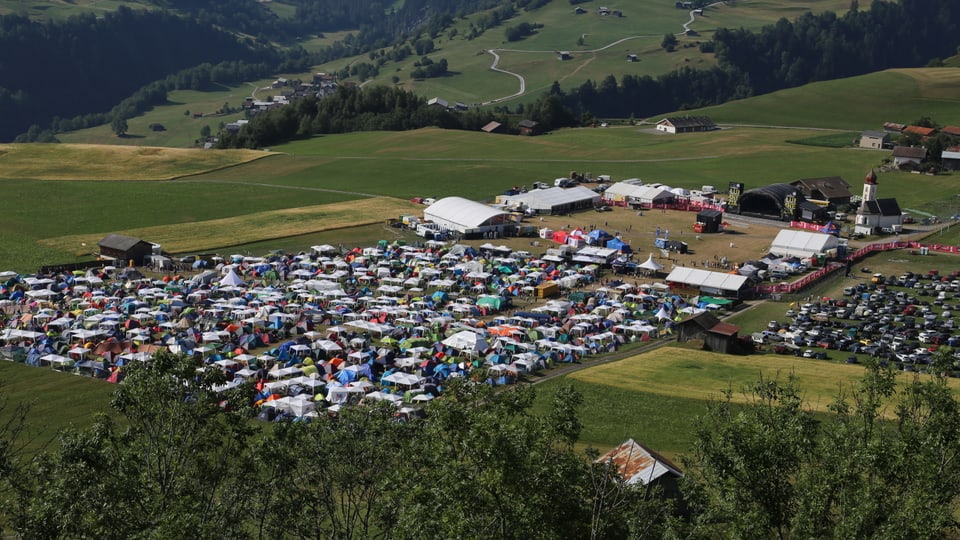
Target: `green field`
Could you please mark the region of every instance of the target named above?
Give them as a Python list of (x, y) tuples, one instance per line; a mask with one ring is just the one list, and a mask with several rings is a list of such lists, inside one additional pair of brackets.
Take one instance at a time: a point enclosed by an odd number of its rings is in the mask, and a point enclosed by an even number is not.
[[(32, 271), (40, 264), (72, 261), (83, 246), (61, 251), (51, 251), (61, 237), (90, 238), (112, 232), (192, 223), (201, 228), (201, 222), (311, 205), (322, 205), (378, 196), (406, 199), (416, 196), (459, 196), (486, 200), (514, 185), (528, 185), (568, 174), (570, 170), (612, 175), (614, 180), (639, 177), (646, 181), (693, 188), (706, 184), (724, 187), (730, 180), (745, 181), (747, 188), (804, 178), (841, 175), (854, 185), (889, 154), (883, 152), (791, 144), (785, 141), (823, 136), (823, 131), (795, 129), (733, 128), (714, 132), (676, 136), (656, 134), (646, 126), (570, 129), (535, 138), (433, 129), (404, 132), (370, 132), (318, 137), (277, 146), (274, 155), (251, 162), (162, 182), (71, 181), (31, 180), (29, 170), (2, 181), (13, 204), (0, 218), (0, 267)], [(953, 175), (922, 176), (926, 190), (915, 190), (917, 176), (899, 172), (880, 174), (881, 196), (898, 198), (902, 207), (946, 215), (944, 194), (958, 192)], [(52, 157), (41, 162), (48, 171), (68, 163), (75, 168), (73, 178), (98, 178), (97, 157), (87, 158), (88, 166), (80, 168), (81, 158), (63, 156), (64, 163)], [(258, 242), (256, 238), (235, 239), (198, 235), (209, 240), (209, 248)], [(177, 150), (204, 159), (226, 155), (216, 151)], [(56, 153), (62, 146), (30, 145), (31, 151)], [(265, 227), (261, 239), (285, 236)], [(125, 204), (115, 204), (119, 192)], [(106, 178), (123, 179), (119, 172)], [(126, 166), (136, 169), (136, 160)]]
[(5, 414), (12, 412), (17, 405), (22, 403), (30, 407), (27, 419), (28, 429), (25, 435), (28, 452), (35, 452), (54, 442), (59, 430), (73, 426), (85, 427), (91, 424), (96, 413), (108, 413), (110, 399), (116, 386), (106, 382), (60, 372), (47, 368), (40, 368), (3, 361), (0, 364), (0, 398), (6, 401)]
[[(546, 382), (538, 386), (538, 410), (545, 410), (557, 385), (570, 383), (584, 395), (584, 403), (580, 410), (583, 430), (579, 445), (606, 450), (631, 437), (672, 457), (689, 452), (695, 419), (705, 413), (707, 401), (720, 398), (725, 390), (732, 389), (734, 402), (746, 403), (742, 390), (761, 378), (785, 380), (791, 374), (796, 376), (808, 410), (824, 413), (842, 389), (848, 393), (864, 373), (862, 366), (775, 355), (733, 356), (667, 346), (638, 356), (581, 370), (563, 378)], [(960, 381), (950, 379), (954, 393), (960, 392)], [(912, 375), (900, 374), (899, 381), (904, 385)]]
[(897, 69), (844, 79), (814, 83), (805, 86), (698, 110), (698, 114), (708, 115), (719, 123), (747, 123), (768, 125), (816, 127), (849, 130), (880, 129), (884, 122), (909, 123), (927, 115), (941, 125), (960, 124), (960, 68), (924, 68), (919, 69)]

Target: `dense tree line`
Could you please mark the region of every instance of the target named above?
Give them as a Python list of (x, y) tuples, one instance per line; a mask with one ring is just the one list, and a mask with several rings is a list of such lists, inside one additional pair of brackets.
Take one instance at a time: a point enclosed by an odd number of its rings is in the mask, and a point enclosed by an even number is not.
[(575, 121), (571, 111), (565, 107), (558, 95), (545, 95), (520, 115), (510, 114), (505, 110), (473, 109), (456, 113), (437, 106), (428, 106), (425, 99), (409, 91), (394, 87), (375, 85), (362, 88), (341, 87), (332, 95), (322, 99), (306, 98), (289, 105), (259, 113), (237, 133), (224, 132), (220, 134), (220, 146), (228, 148), (258, 148), (270, 146), (293, 139), (322, 134), (383, 130), (401, 131), (433, 126), (448, 129), (478, 130), (494, 119), (504, 125), (502, 133), (519, 133), (518, 122), (526, 117), (538, 122), (546, 130), (574, 125)]
[(221, 393), (214, 390), (225, 378), (218, 369), (198, 371), (194, 359), (160, 352), (150, 363), (132, 363), (111, 402), (112, 416), (101, 415), (90, 428), (62, 431), (58, 446), (27, 460), (22, 447), (32, 419), (24, 407), (0, 403), (0, 522), (25, 538), (527, 538), (940, 538), (960, 532), (954, 518), (960, 496), (960, 405), (943, 374), (953, 368), (949, 351), (943, 351), (925, 376), (898, 382), (896, 371), (871, 362), (859, 383), (841, 392), (825, 414), (808, 411), (795, 379), (757, 381), (737, 400), (732, 391), (706, 406), (696, 425), (679, 498), (658, 487), (626, 486), (611, 463), (595, 463), (597, 452), (574, 450), (583, 428), (578, 411), (584, 399), (570, 386), (559, 387), (545, 412), (533, 413), (534, 388), (526, 385), (496, 392), (488, 385), (452, 380), (441, 397), (424, 406), (424, 415), (402, 416), (393, 405), (378, 400), (342, 408), (336, 417), (324, 415), (309, 422), (280, 422), (260, 431), (252, 423), (252, 384)]
[(843, 15), (827, 12), (817, 14), (807, 13), (792, 22), (782, 19), (756, 33), (743, 30), (720, 29), (714, 34), (719, 65), (749, 76), (753, 93), (760, 94), (817, 81), (853, 76), (896, 67), (914, 67), (926, 65), (932, 58), (941, 58), (955, 54), (960, 43), (960, 6), (949, 0), (901, 0), (897, 2), (873, 2), (868, 10), (851, 10)]
[[(194, 360), (163, 353), (148, 364), (132, 365), (110, 404), (114, 417), (100, 416), (91, 428), (62, 433), (57, 450), (42, 453), (27, 466), (13, 447), (0, 446), (10, 465), (2, 470), (2, 520), (23, 537), (185, 538), (586, 538), (593, 529), (601, 538), (643, 527), (655, 529), (666, 522), (668, 506), (648, 504), (653, 491), (628, 490), (609, 467), (593, 464), (573, 449), (581, 429), (576, 410), (582, 398), (570, 388), (561, 388), (546, 414), (532, 414), (533, 392), (530, 387), (496, 394), (488, 385), (451, 382), (443, 399), (426, 407), (427, 418), (401, 421), (394, 406), (377, 401), (343, 408), (337, 418), (321, 417), (310, 423), (281, 423), (259, 434), (250, 421), (252, 393), (242, 388), (222, 396), (212, 389), (224, 376), (210, 370), (198, 377)], [(3, 441), (17, 444), (18, 431), (0, 431)]]
[(0, 50), (4, 51), (0, 69), (0, 115), (5, 119), (0, 125), (0, 140), (10, 140), (33, 124), (47, 125), (53, 117), (67, 118), (98, 111), (108, 110), (146, 84), (186, 68), (207, 62), (246, 61), (255, 63), (277, 58), (274, 52), (242, 43), (234, 36), (202, 24), (162, 12), (122, 9), (101, 16), (83, 15), (70, 18), (63, 22), (37, 23), (16, 15), (0, 16)]

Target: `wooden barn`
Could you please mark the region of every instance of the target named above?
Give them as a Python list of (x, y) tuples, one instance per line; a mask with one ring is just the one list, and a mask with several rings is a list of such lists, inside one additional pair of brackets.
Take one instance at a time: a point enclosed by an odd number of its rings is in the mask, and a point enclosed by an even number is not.
[(701, 338), (704, 342), (703, 349), (715, 352), (730, 354), (738, 352), (737, 346), (739, 327), (735, 325), (721, 321), (713, 314), (709, 312), (701, 312), (678, 323), (678, 341), (683, 342)]
[(153, 251), (153, 245), (146, 241), (135, 238), (122, 235), (110, 234), (103, 238), (98, 244), (99, 249), (102, 257), (126, 261), (133, 260), (135, 265), (142, 265), (145, 257), (151, 255)]

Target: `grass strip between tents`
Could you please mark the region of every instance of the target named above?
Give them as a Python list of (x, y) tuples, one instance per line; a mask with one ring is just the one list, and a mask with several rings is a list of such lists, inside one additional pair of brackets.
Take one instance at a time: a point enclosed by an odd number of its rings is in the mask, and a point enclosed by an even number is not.
[[(414, 211), (421, 207), (408, 201), (386, 197), (379, 197), (353, 201), (256, 213), (222, 219), (148, 227), (114, 232), (161, 244), (164, 250), (171, 253), (181, 253), (218, 247), (238, 245), (263, 240), (288, 237), (318, 232), (383, 222), (386, 218)], [(87, 253), (107, 234), (103, 232), (56, 237), (40, 240), (41, 245), (77, 255)]]

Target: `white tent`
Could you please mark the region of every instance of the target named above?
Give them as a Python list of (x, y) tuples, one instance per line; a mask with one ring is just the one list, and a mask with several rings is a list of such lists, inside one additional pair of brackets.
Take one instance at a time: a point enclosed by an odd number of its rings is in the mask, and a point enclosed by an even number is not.
[(485, 351), (488, 347), (486, 339), (473, 331), (466, 330), (455, 333), (442, 341), (444, 345), (455, 349), (477, 355)]
[(770, 252), (776, 255), (785, 256), (808, 257), (819, 254), (823, 254), (836, 249), (839, 245), (839, 239), (833, 235), (788, 229), (784, 229), (779, 232), (771, 245)]
[(383, 381), (391, 382), (398, 385), (411, 386), (418, 384), (422, 381), (422, 377), (413, 374), (401, 372), (395, 372), (383, 378)]
[(647, 261), (638, 265), (641, 268), (655, 272), (660, 270), (664, 267), (655, 261), (653, 259), (652, 253), (650, 253)]
[(244, 284), (244, 281), (237, 274), (233, 268), (231, 268), (228, 274), (223, 278), (219, 281), (219, 285), (222, 286), (238, 287)]

